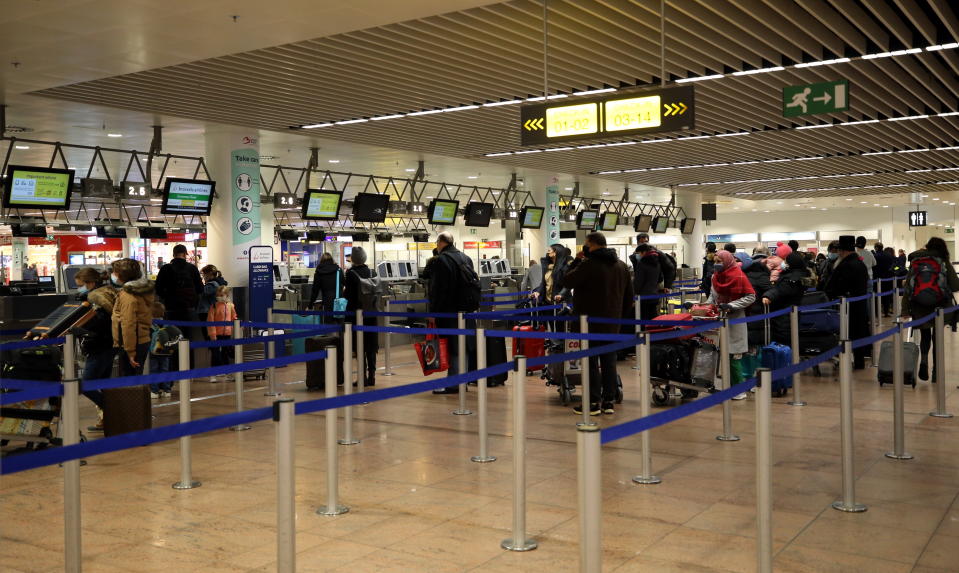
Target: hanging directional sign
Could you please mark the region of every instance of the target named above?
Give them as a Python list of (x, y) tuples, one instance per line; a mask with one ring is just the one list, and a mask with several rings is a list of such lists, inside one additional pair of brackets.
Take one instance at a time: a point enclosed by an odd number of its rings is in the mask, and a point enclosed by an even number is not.
[(548, 143), (587, 139), (595, 139), (639, 133), (663, 132), (689, 129), (694, 126), (694, 85), (651, 90), (627, 92), (620, 91), (593, 97), (574, 97), (548, 102), (525, 105), (520, 109), (521, 145), (540, 145)]
[(830, 113), (847, 110), (849, 106), (849, 88), (847, 80), (838, 80), (836, 81), (783, 87), (783, 116), (786, 117)]
[(927, 211), (913, 211), (908, 213), (910, 227), (923, 227), (927, 226)]

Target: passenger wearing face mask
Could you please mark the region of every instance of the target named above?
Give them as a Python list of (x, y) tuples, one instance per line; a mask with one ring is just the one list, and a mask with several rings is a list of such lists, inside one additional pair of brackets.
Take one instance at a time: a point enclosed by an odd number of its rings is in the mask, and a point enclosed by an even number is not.
[(831, 241), (827, 248), (827, 254), (825, 259), (821, 263), (817, 269), (818, 279), (817, 290), (823, 291), (828, 283), (835, 266), (838, 261), (839, 253), (839, 241)]
[[(723, 250), (717, 253), (716, 257), (718, 261), (714, 266), (711, 282), (711, 290), (707, 302), (718, 306), (731, 319), (745, 317), (745, 310), (756, 301), (755, 291), (740, 267), (742, 263), (727, 251)], [(731, 356), (730, 378), (728, 386), (733, 386), (743, 381), (741, 360), (742, 354), (748, 351), (748, 331), (745, 323), (729, 324), (728, 331), (729, 348), (726, 350)], [(747, 395), (743, 393), (733, 399), (744, 399)]]
[(86, 267), (79, 270), (76, 274), (74, 278), (78, 291), (76, 298), (79, 302), (88, 301), (88, 294), (100, 287), (104, 284), (106, 277), (99, 271), (91, 267)]
[[(206, 318), (206, 322), (232, 322), (238, 318), (234, 303), (231, 298), (231, 287), (223, 285), (217, 288), (215, 301), (208, 311)], [(225, 347), (211, 347), (211, 366), (221, 366), (229, 363), (228, 354), (232, 349)], [(233, 331), (232, 326), (208, 326), (207, 330), (210, 340), (224, 339), (232, 337)], [(211, 377), (210, 381), (215, 381), (216, 377)]]
[(564, 288), (564, 278), (572, 259), (570, 250), (558, 243), (556, 244), (551, 245), (545, 257), (541, 258), (541, 266), (543, 274), (543, 280), (539, 287), (532, 292), (531, 297), (538, 300), (543, 304), (549, 304), (553, 301), (558, 301), (568, 297), (569, 291)]

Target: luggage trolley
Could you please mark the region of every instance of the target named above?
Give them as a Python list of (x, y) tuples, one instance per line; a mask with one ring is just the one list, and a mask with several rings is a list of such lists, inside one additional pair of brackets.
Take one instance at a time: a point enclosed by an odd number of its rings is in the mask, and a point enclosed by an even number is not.
[[(582, 386), (582, 368), (589, 362), (578, 359), (550, 363), (543, 370), (541, 377), (545, 382), (547, 386), (556, 386), (559, 394), (561, 404), (565, 406), (571, 403), (576, 386)], [(563, 354), (577, 351), (581, 349), (580, 340), (572, 339), (545, 339), (545, 351), (547, 355)], [(570, 321), (554, 321), (553, 324), (556, 332), (568, 333)], [(617, 395), (614, 403), (621, 404), (624, 398), (622, 382), (620, 377), (617, 373)], [(558, 312), (554, 309), (554, 316), (568, 316), (572, 310), (565, 303), (563, 308)]]
[[(697, 398), (701, 392), (715, 392), (715, 382), (718, 377), (719, 355), (718, 347), (719, 337), (719, 325), (714, 329), (710, 329), (697, 334), (687, 335), (651, 344), (650, 348), (651, 358), (650, 362), (653, 370), (650, 374), (650, 382), (652, 386), (651, 401), (654, 406), (660, 407), (669, 405), (674, 397), (684, 400)], [(716, 320), (718, 316), (694, 316), (688, 313), (661, 315), (652, 320), (689, 322), (689, 326), (647, 327), (647, 333), (678, 331), (695, 327), (696, 323), (702, 320)]]

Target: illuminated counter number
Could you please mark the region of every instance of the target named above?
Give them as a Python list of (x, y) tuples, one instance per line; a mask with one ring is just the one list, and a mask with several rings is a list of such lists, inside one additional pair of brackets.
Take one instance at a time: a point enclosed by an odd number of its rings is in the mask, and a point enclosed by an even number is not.
[(592, 103), (583, 104), (546, 109), (546, 130), (548, 138), (597, 133), (599, 129), (598, 112), (598, 103)]
[(613, 131), (630, 130), (660, 126), (662, 122), (661, 109), (661, 96), (657, 95), (610, 101), (605, 102), (605, 131)]

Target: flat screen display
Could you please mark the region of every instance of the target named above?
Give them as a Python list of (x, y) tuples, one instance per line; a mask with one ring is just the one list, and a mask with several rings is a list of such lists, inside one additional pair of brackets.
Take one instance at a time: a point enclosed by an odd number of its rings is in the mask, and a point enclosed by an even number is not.
[(206, 216), (210, 214), (215, 188), (215, 182), (211, 181), (171, 178), (167, 178), (165, 182), (161, 213), (177, 215), (197, 215)]
[(606, 212), (601, 215), (599, 228), (603, 231), (609, 231), (607, 232), (615, 231), (618, 224), (619, 218), (618, 213)]
[(682, 234), (692, 234), (694, 230), (696, 222), (696, 219), (692, 218), (684, 218), (681, 222), (681, 226), (680, 226)]
[(112, 198), (114, 194), (114, 188), (112, 180), (108, 179), (103, 179), (85, 178), (81, 180), (82, 193), (84, 197)]
[(634, 230), (637, 232), (648, 232), (651, 226), (653, 218), (652, 215), (638, 215), (635, 220), (634, 225)]
[(126, 238), (127, 234), (126, 229), (122, 227), (109, 225), (111, 226), (95, 226), (97, 237), (106, 238)]
[(336, 191), (309, 189), (306, 193), (303, 203), (302, 218), (312, 220), (325, 220), (329, 221), (338, 219), (339, 209), (342, 199), (342, 192)]
[(595, 228), (599, 215), (599, 211), (589, 210), (588, 210), (578, 212), (576, 223), (577, 229), (582, 230), (592, 230)]
[(528, 206), (523, 208), (520, 214), (520, 224), (521, 228), (530, 229), (540, 229), (542, 224), (545, 210), (546, 209), (542, 207)]
[(472, 202), (467, 204), (465, 210), (464, 221), (466, 226), (481, 227), (488, 227), (493, 213), (494, 204), (490, 203)]
[(652, 224), (654, 234), (655, 233), (665, 233), (667, 230), (669, 221), (667, 217), (663, 216), (658, 216), (653, 219)]
[(3, 197), (3, 206), (9, 208), (32, 208), (61, 210), (69, 207), (75, 170), (36, 167), (16, 166), (9, 166)]
[(353, 217), (355, 222), (370, 222), (377, 223), (384, 222), (388, 211), (389, 195), (384, 194), (366, 193), (358, 193), (354, 199), (353, 212)]
[(42, 224), (11, 224), (12, 237), (47, 237), (47, 232), (46, 225)]
[(140, 227), (139, 232), (140, 238), (147, 239), (167, 239), (167, 233), (165, 229), (156, 227)]
[(434, 199), (430, 204), (427, 212), (429, 223), (433, 225), (454, 225), (459, 202), (454, 200), (450, 200)]

